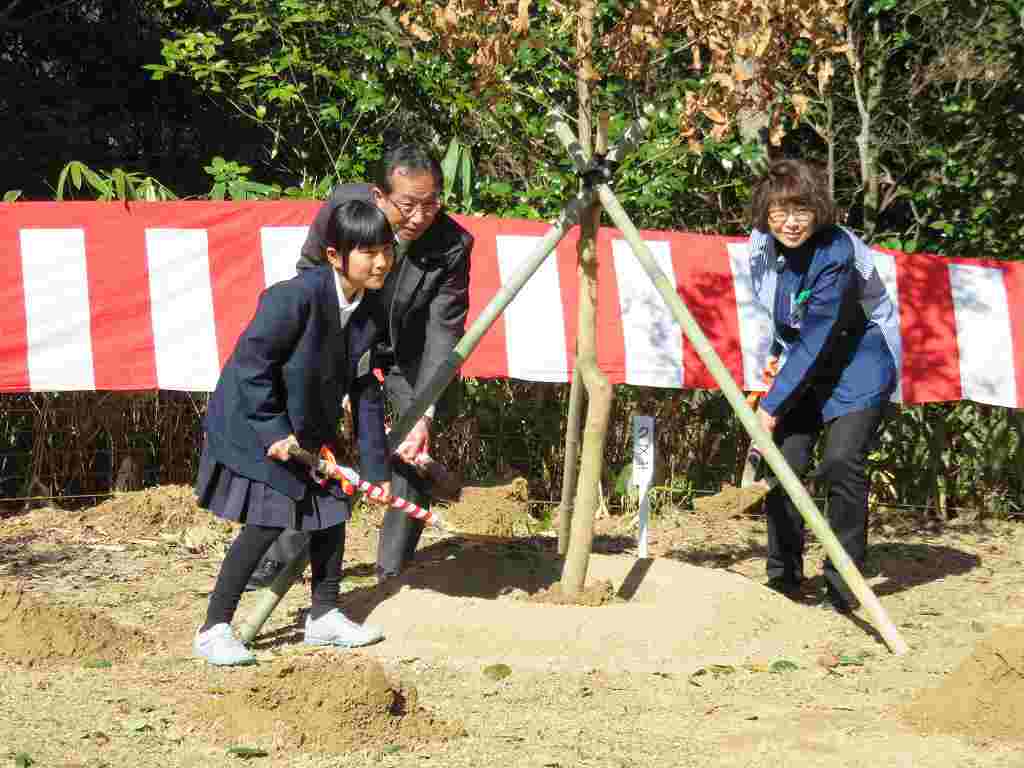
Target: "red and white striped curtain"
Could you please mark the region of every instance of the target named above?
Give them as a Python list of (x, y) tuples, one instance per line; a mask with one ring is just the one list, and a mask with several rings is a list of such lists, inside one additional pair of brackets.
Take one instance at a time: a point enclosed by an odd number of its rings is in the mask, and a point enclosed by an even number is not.
[[(265, 286), (289, 277), (319, 202), (274, 202), (240, 203), (194, 202), (147, 203), (0, 203), (0, 263), (5, 277), (0, 289), (0, 392), (163, 389), (209, 391)], [(898, 308), (903, 346), (901, 397), (905, 403), (968, 400), (1017, 408), (1024, 406), (1024, 264), (878, 251), (876, 257), (883, 278)], [(715, 384), (617, 230), (600, 230), (599, 363), (613, 382), (662, 387), (713, 388)], [(642, 234), (740, 386), (758, 389), (766, 320), (753, 305), (745, 239), (651, 231)], [(567, 382), (574, 363), (577, 291), (575, 230), (548, 259), (477, 347), (462, 375)], [(488, 217), (456, 217), (477, 237), (472, 260), (470, 323), (477, 316), (549, 228), (545, 224)]]

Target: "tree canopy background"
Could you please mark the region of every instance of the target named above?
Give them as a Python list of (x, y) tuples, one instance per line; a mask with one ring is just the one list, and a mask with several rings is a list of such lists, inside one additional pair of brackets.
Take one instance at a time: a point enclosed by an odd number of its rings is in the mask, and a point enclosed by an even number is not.
[[(446, 203), (453, 211), (539, 219), (555, 217), (577, 183), (568, 160), (548, 131), (550, 110), (577, 113), (575, 0), (8, 0), (0, 4), (0, 100), (7, 199), (141, 196), (144, 179), (156, 179), (180, 197), (324, 197), (335, 182), (363, 179), (385, 146), (401, 139), (427, 142), (446, 158)], [(1024, 227), (1024, 94), (1020, 78), (1024, 40), (1024, 0), (851, 0), (598, 0), (591, 82), (595, 108), (609, 111), (613, 141), (648, 102), (658, 107), (649, 141), (618, 170), (614, 189), (639, 227), (738, 234), (744, 232), (751, 177), (766, 152), (818, 159), (829, 166), (844, 220), (873, 242), (905, 251), (1019, 260)], [(875, 484), (879, 499), (954, 508), (959, 503), (1019, 513), (1024, 467), (1024, 414), (961, 402), (902, 409), (887, 425), (876, 459)], [(16, 453), (0, 457), (8, 489), (38, 478), (55, 493), (109, 486), (92, 474), (103, 451), (142, 450), (161, 477), (190, 477), (194, 444), (180, 424), (127, 436), (122, 425), (59, 433), (30, 426), (66, 405), (77, 418), (95, 414), (97, 393), (11, 396), (32, 401), (31, 409), (9, 402), (0, 423), (0, 443)], [(553, 385), (465, 381), (463, 410), (445, 430), (448, 457), (479, 476), (516, 466), (527, 472), (541, 497), (551, 498), (560, 481), (564, 391)], [(743, 432), (716, 392), (623, 390), (615, 402), (614, 425), (638, 408), (660, 420), (660, 451), (671, 468), (673, 499), (730, 477), (745, 449)], [(609, 436), (607, 489), (623, 487), (619, 470), (627, 464), (628, 429)], [(82, 458), (79, 476), (36, 460), (45, 454), (63, 462), (69, 451)], [(150, 413), (141, 395), (132, 407)]]

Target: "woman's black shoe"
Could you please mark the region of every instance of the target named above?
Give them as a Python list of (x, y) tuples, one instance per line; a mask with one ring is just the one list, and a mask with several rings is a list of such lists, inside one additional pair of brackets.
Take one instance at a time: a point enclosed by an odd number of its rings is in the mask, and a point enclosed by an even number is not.
[(773, 577), (766, 582), (765, 586), (772, 590), (789, 597), (794, 597), (798, 595), (802, 589), (803, 579), (794, 579), (783, 577)]

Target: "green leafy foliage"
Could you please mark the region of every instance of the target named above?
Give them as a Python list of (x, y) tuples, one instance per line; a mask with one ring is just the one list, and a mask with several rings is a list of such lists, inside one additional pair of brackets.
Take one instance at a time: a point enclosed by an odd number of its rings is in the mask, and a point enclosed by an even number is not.
[(148, 65), (154, 80), (174, 75), (188, 78), (224, 107), (244, 116), (266, 132), (268, 158), (292, 176), (328, 172), (336, 181), (364, 177), (370, 164), (379, 157), (385, 130), (429, 142), (450, 123), (451, 116), (469, 109), (469, 99), (449, 97), (465, 89), (447, 63), (427, 52), (414, 51), (381, 2), (321, 2), (313, 0), (213, 0), (214, 17), (206, 24), (180, 27), (162, 46), (163, 63)]
[(204, 171), (213, 177), (214, 184), (209, 193), (209, 199), (214, 200), (224, 200), (227, 196), (232, 200), (242, 200), (275, 198), (280, 196), (281, 192), (280, 188), (277, 184), (269, 185), (253, 181), (248, 178), (248, 174), (252, 171), (252, 167), (233, 161), (227, 161), (219, 156), (215, 156), (210, 165), (204, 166)]
[(62, 200), (66, 197), (73, 197), (75, 192), (91, 193), (94, 198), (103, 201), (119, 200), (123, 201), (134, 200), (161, 201), (177, 199), (173, 192), (156, 179), (137, 172), (127, 172), (120, 168), (115, 168), (109, 171), (96, 171), (79, 161), (72, 160), (64, 167), (59, 174), (56, 191), (56, 200)]

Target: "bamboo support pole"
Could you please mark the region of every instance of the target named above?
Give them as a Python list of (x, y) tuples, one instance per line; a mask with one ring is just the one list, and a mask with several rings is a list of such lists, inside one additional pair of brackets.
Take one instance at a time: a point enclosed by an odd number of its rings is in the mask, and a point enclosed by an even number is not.
[[(909, 648), (878, 599), (863, 578), (855, 564), (843, 548), (799, 479), (789, 466), (768, 432), (762, 428), (754, 412), (746, 402), (744, 395), (667, 277), (659, 268), (653, 255), (608, 185), (601, 184), (595, 187), (600, 200), (613, 222), (620, 230), (702, 361), (709, 370), (744, 427), (807, 524), (822, 543), (829, 558), (848, 586), (868, 612), (886, 644), (895, 655), (905, 654)], [(568, 150), (573, 142), (572, 132), (563, 121), (555, 125), (556, 134)]]
[(261, 593), (260, 599), (254, 610), (240, 626), (238, 631), (239, 637), (243, 643), (248, 643), (255, 639), (263, 625), (292, 586), (301, 576), (306, 566), (309, 562), (309, 547), (308, 542), (299, 555), (286, 566), (276, 577), (270, 586)]

